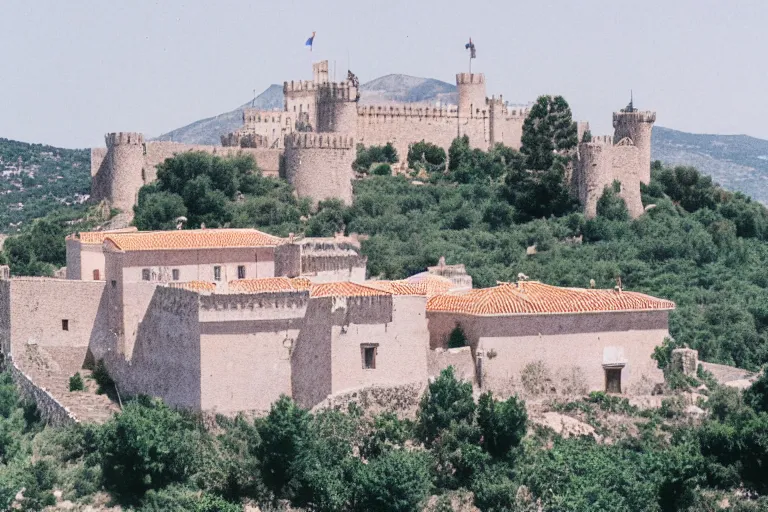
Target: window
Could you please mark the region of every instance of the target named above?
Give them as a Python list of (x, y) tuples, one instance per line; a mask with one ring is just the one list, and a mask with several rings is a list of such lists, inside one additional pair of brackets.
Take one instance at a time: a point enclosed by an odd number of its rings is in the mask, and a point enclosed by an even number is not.
[(606, 393), (612, 393), (621, 394), (621, 377), (622, 367), (605, 367), (605, 387)]
[(238, 265), (237, 271), (238, 279), (245, 279), (246, 275), (246, 269), (244, 265), (240, 265), (239, 267)]
[(116, 288), (116, 280), (111, 280), (111, 284), (112, 288)]
[(177, 281), (180, 279), (180, 273), (179, 269), (172, 269), (172, 280)]
[(361, 345), (362, 367), (364, 369), (376, 369), (376, 361), (377, 345), (365, 344)]
[(221, 266), (215, 266), (213, 267), (214, 273), (214, 280), (217, 281), (221, 281)]
[(100, 274), (99, 269), (94, 269), (93, 272), (93, 280), (96, 281), (100, 280)]
[(150, 269), (142, 269), (142, 280), (146, 281), (150, 281), (151, 274), (150, 273)]
[(62, 330), (64, 331), (68, 331), (69, 329), (69, 324), (68, 319), (62, 319), (61, 323), (62, 325)]

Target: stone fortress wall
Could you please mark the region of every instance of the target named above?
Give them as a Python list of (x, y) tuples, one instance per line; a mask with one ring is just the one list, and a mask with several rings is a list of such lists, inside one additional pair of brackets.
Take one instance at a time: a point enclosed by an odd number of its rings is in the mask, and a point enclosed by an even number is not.
[(296, 133), (286, 137), (284, 160), (286, 178), (295, 188), (299, 197), (310, 197), (316, 202), (324, 199), (337, 198), (348, 204), (352, 204), (352, 181), (354, 177), (352, 166), (356, 152), (353, 138), (341, 134), (307, 133)]
[[(155, 166), (166, 158), (185, 151), (202, 151), (224, 155), (240, 152), (251, 154), (265, 174), (276, 176), (280, 172), (296, 189), (299, 196), (312, 198), (315, 202), (332, 197), (351, 203), (353, 173), (349, 165), (354, 160), (356, 143), (367, 146), (393, 143), (402, 162), (406, 159), (409, 145), (424, 139), (447, 150), (455, 137), (467, 135), (473, 147), (487, 150), (499, 142), (516, 149), (520, 149), (523, 125), (530, 109), (510, 107), (501, 96), (487, 98), (485, 76), (481, 73), (457, 73), (458, 106), (402, 104), (361, 105), (357, 78), (350, 74), (347, 80), (336, 82), (329, 81), (328, 61), (313, 63), (313, 79), (283, 82), (284, 106), (282, 111), (244, 110), (242, 129), (221, 136), (223, 147), (187, 145), (170, 142), (146, 142), (139, 133), (117, 133), (106, 135), (107, 148), (92, 149), (92, 194), (97, 200), (107, 199), (116, 207), (130, 211), (140, 187), (156, 179)], [(590, 143), (581, 143), (578, 154), (582, 157), (575, 165), (570, 175), (572, 189), (582, 202), (587, 216), (595, 216), (597, 202), (605, 187), (617, 179), (623, 184), (621, 193), (633, 218), (643, 213), (638, 184), (650, 181), (650, 136), (656, 113), (635, 110), (630, 103), (629, 108), (613, 113), (614, 136), (595, 136)], [(587, 123), (578, 123), (579, 140), (588, 127)]]

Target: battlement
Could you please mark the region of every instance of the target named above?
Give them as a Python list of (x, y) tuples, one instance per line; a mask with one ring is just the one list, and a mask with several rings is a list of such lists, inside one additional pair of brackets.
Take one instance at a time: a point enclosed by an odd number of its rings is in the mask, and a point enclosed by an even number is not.
[(394, 117), (443, 118), (456, 118), (458, 115), (458, 110), (456, 106), (442, 107), (415, 107), (404, 104), (399, 106), (357, 106), (357, 116), (377, 117), (381, 116)]
[(319, 84), (318, 84), (313, 81), (303, 81), (289, 81), (284, 82), (283, 91), (284, 94), (290, 93), (305, 92), (314, 92), (319, 88)]
[(284, 111), (271, 110), (249, 109), (245, 109), (243, 112), (243, 124), (268, 123), (282, 124)]
[(655, 123), (656, 119), (656, 112), (648, 111), (638, 111), (636, 110), (631, 112), (622, 111), (613, 113), (613, 126), (616, 127), (618, 123)]
[(456, 81), (457, 85), (472, 84), (485, 84), (485, 79), (484, 74), (480, 73), (458, 73), (456, 76)]
[(586, 144), (598, 144), (604, 146), (612, 146), (614, 142), (614, 137), (611, 135), (592, 135), (591, 141)]
[(113, 132), (105, 135), (105, 140), (107, 147), (110, 147), (120, 145), (142, 145), (145, 141), (142, 133), (134, 132)]
[(329, 82), (321, 84), (318, 88), (322, 100), (327, 100), (332, 99), (346, 101), (355, 101), (357, 98), (357, 88), (353, 86), (350, 82), (346, 81), (344, 82)]
[(285, 136), (285, 147), (293, 149), (355, 149), (354, 139), (350, 136), (335, 134), (327, 134), (305, 133), (294, 133)]

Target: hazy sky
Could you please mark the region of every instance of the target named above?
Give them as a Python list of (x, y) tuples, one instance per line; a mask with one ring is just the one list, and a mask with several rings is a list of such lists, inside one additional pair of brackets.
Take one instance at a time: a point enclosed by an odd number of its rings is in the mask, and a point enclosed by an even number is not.
[[(364, 82), (392, 72), (435, 78), (454, 83), (456, 73), (467, 69), (466, 41), (471, 35), (479, 53), (472, 70), (485, 72), (488, 94), (501, 94), (512, 102), (528, 102), (543, 93), (564, 94), (578, 120), (590, 120), (594, 135), (610, 132), (611, 112), (626, 105), (632, 88), (637, 108), (657, 110), (657, 124), (691, 132), (744, 133), (768, 140), (768, 0), (648, 0), (642, 2), (583, 0), (426, 1), (422, 0), (350, 1), (151, 1), (0, 0), (0, 137), (70, 147), (103, 146), (103, 134), (110, 131), (141, 131), (151, 137), (200, 119), (231, 110), (275, 82), (311, 78), (311, 60), (336, 60), (339, 71), (349, 66)], [(317, 31), (313, 54), (302, 45), (312, 31)]]

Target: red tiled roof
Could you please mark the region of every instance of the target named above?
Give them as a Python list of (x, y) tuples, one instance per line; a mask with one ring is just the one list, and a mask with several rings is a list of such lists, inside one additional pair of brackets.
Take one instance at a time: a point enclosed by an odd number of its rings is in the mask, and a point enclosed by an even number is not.
[(310, 291), (310, 297), (314, 298), (325, 297), (350, 297), (373, 296), (389, 296), (393, 293), (375, 287), (351, 282), (331, 282), (327, 283), (313, 284)]
[(365, 281), (365, 285), (377, 288), (394, 295), (426, 295), (426, 288), (422, 285), (400, 280), (391, 281), (381, 280), (374, 280), (372, 281)]
[(406, 279), (406, 282), (417, 284), (424, 287), (426, 295), (431, 297), (435, 295), (447, 293), (450, 289), (454, 287), (454, 283), (448, 278), (436, 275), (425, 273), (417, 274)]
[(282, 243), (282, 239), (254, 229), (201, 229), (199, 230), (182, 230), (109, 234), (103, 241), (112, 243), (118, 250), (130, 251), (173, 250), (223, 248), (276, 246)]
[(176, 288), (181, 288), (193, 291), (201, 291), (212, 292), (216, 290), (216, 284), (212, 282), (202, 281), (187, 281), (185, 282), (173, 282), (169, 283), (170, 286)]
[(116, 234), (133, 233), (137, 233), (137, 228), (133, 227), (120, 229), (103, 231), (85, 232), (74, 233), (67, 236), (67, 239), (74, 239), (79, 240), (83, 244), (102, 244), (105, 238), (110, 235)]
[(296, 291), (309, 290), (311, 284), (308, 278), (303, 278), (270, 277), (272, 278), (250, 279), (246, 279), (231, 281), (229, 283), (229, 291), (239, 293), (255, 293)]
[(435, 296), (428, 300), (427, 310), (431, 312), (449, 312), (476, 315), (553, 314), (622, 311), (670, 310), (676, 307), (672, 301), (657, 298), (637, 292), (608, 290), (565, 288), (548, 285), (534, 281), (523, 281), (516, 283), (504, 283), (491, 288), (473, 290), (464, 294), (445, 294)]

